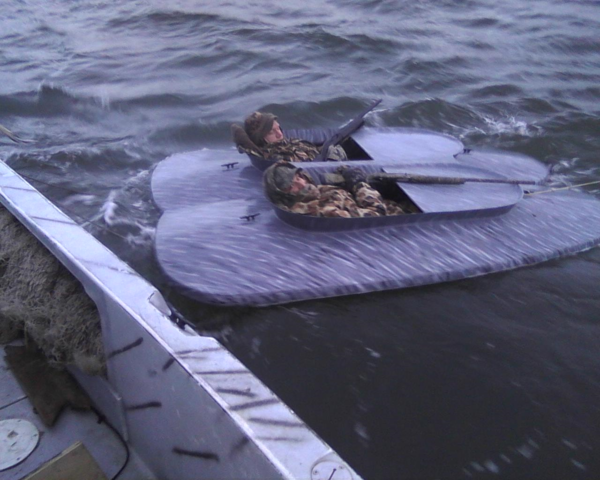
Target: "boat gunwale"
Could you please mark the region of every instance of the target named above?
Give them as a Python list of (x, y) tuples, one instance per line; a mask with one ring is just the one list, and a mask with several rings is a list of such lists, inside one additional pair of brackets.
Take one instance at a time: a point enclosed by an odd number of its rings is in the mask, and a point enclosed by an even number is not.
[(436, 221), (463, 220), (495, 217), (507, 213), (516, 205), (512, 204), (489, 208), (446, 212), (427, 212), (371, 217), (322, 217), (291, 212), (271, 203), (272, 207), (276, 216), (288, 225), (303, 230), (318, 232), (363, 230), (368, 229), (391, 228), (413, 225), (419, 223), (428, 223)]

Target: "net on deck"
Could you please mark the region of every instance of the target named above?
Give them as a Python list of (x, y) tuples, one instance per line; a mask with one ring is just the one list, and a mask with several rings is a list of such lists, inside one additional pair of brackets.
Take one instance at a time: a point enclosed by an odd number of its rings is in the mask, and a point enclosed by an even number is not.
[(95, 304), (86, 293), (81, 283), (24, 227), (5, 209), (0, 206), (0, 343), (6, 343), (22, 335), (31, 340), (43, 351), (51, 363), (62, 366), (74, 365), (90, 375), (104, 374), (105, 366), (99, 314)]

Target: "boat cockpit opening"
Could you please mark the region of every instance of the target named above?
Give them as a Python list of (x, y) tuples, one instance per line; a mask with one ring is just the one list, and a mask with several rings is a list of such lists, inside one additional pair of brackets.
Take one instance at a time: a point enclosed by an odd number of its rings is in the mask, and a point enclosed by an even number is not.
[(346, 153), (349, 160), (374, 160), (355, 140), (351, 137), (349, 137), (340, 144)]
[(422, 213), (422, 210), (418, 206), (404, 191), (398, 183), (387, 180), (371, 180), (370, 185), (381, 194), (384, 199), (393, 201), (399, 205), (406, 214)]

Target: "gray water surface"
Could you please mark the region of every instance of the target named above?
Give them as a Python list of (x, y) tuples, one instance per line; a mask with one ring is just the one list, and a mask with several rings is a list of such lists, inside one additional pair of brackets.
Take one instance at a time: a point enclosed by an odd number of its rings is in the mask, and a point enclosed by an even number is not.
[[(0, 137), (0, 157), (157, 286), (212, 335), (216, 335), (349, 462), (366, 479), (540, 478), (600, 478), (600, 254), (598, 250), (533, 267), (450, 284), (260, 309), (219, 309), (187, 302), (171, 290), (156, 265), (152, 248), (154, 229), (160, 213), (151, 200), (149, 181), (153, 165), (174, 152), (230, 146), (229, 126), (257, 108), (273, 111), (287, 128), (339, 127), (375, 97), (384, 101), (368, 121), (369, 125), (423, 127), (456, 136), (467, 146), (490, 147), (533, 155), (553, 168), (555, 184), (577, 184), (600, 179), (600, 3), (593, 1), (496, 2), (313, 0), (292, 4), (265, 1), (136, 1), (0, 0), (0, 123), (35, 143), (20, 146)], [(585, 189), (599, 197), (597, 184)]]

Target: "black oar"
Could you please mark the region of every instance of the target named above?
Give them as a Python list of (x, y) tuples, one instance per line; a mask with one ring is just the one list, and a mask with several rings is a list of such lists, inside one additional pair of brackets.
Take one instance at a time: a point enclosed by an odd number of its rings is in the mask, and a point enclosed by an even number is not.
[[(442, 184), (457, 185), (469, 182), (486, 183), (525, 185), (536, 185), (540, 183), (529, 180), (499, 179), (460, 177), (454, 177), (434, 176), (405, 173), (378, 173), (376, 174), (367, 175), (367, 182), (379, 180), (387, 180), (406, 183), (431, 184)], [(326, 184), (337, 185), (343, 184), (344, 180), (342, 174), (333, 173), (323, 175)]]

